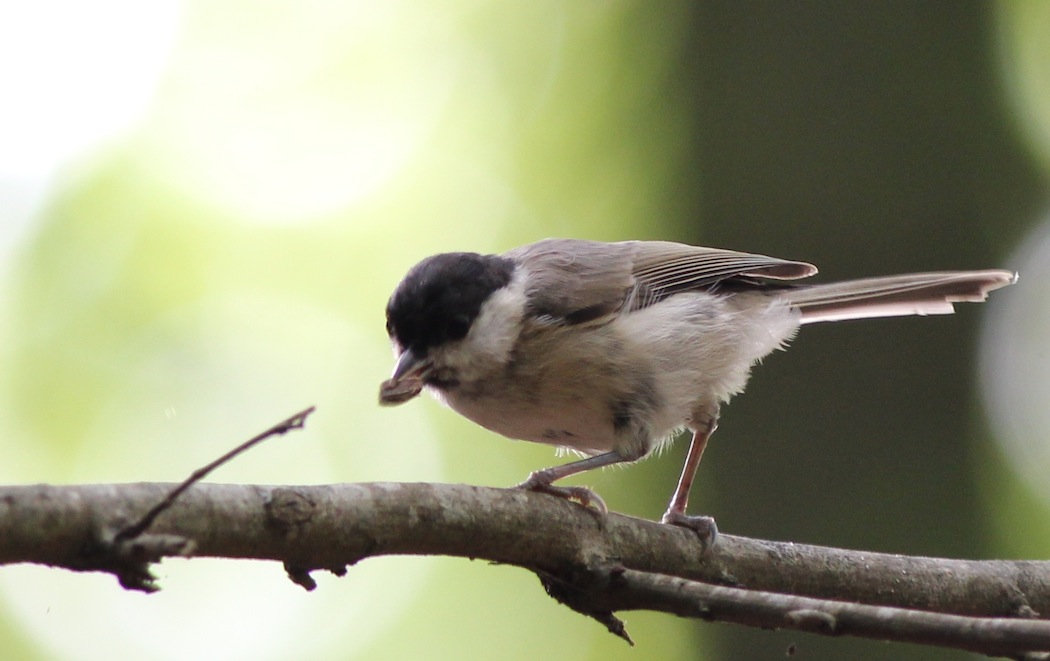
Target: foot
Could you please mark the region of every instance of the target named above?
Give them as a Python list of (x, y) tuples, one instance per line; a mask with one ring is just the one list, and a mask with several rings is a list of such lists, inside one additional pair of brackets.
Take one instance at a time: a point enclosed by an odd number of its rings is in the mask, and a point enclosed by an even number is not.
[(714, 518), (707, 516), (690, 516), (678, 511), (668, 510), (661, 519), (661, 523), (687, 528), (695, 532), (699, 538), (703, 549), (702, 553), (706, 553), (717, 542), (718, 530)]
[(593, 507), (603, 515), (608, 513), (608, 509), (602, 498), (589, 488), (577, 486), (554, 486), (541, 478), (536, 477), (541, 471), (531, 475), (527, 480), (519, 484), (517, 488), (549, 494), (571, 501), (575, 501), (586, 507)]

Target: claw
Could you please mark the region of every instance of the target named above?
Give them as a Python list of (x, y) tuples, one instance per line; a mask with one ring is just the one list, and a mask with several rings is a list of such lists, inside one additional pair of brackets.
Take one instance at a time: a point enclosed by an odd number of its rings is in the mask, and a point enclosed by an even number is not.
[(714, 519), (708, 516), (692, 516), (676, 511), (668, 510), (662, 517), (661, 522), (665, 524), (674, 525), (690, 529), (698, 535), (702, 548), (702, 554), (706, 554), (716, 543), (718, 536), (718, 529)]
[(608, 509), (603, 499), (595, 492), (589, 488), (578, 486), (554, 486), (533, 475), (516, 487), (518, 488), (548, 494), (571, 501), (575, 501), (586, 507), (592, 507), (603, 515), (608, 514)]

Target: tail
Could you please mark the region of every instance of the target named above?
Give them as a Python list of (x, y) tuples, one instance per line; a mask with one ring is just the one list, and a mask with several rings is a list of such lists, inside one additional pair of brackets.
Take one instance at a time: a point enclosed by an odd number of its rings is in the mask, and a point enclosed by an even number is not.
[(781, 292), (782, 296), (802, 312), (801, 324), (828, 321), (914, 315), (953, 314), (955, 302), (980, 302), (986, 299), (988, 292), (1015, 283), (1018, 277), (1016, 273), (1000, 270), (921, 273), (870, 278), (828, 284), (805, 286)]

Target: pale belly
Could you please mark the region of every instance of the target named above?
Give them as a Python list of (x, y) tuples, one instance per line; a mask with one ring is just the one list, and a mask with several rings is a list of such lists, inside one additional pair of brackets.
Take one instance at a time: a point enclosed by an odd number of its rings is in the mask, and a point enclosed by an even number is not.
[(607, 452), (616, 448), (617, 441), (611, 409), (605, 403), (589, 402), (577, 396), (550, 396), (531, 401), (517, 400), (503, 396), (465, 397), (445, 392), (444, 400), (453, 410), (485, 428), (509, 438), (570, 448), (582, 452)]

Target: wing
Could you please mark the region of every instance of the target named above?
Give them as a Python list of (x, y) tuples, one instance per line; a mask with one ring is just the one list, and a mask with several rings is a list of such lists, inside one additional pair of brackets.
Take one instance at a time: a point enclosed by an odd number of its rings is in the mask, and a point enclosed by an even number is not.
[(810, 264), (745, 253), (666, 242), (635, 241), (611, 243), (566, 239), (549, 239), (508, 251), (504, 256), (522, 264), (529, 273), (529, 314), (569, 324), (603, 322), (617, 314), (641, 309), (682, 291), (705, 289), (728, 280), (754, 278), (782, 280), (802, 278), (816, 273), (816, 268)]
[(740, 285), (762, 286), (750, 279), (792, 280), (808, 277), (818, 272), (816, 266), (804, 262), (792, 261), (762, 255), (712, 248), (693, 246), (671, 242), (652, 241), (648, 242), (631, 242), (636, 248), (632, 270), (637, 282), (637, 289), (629, 306), (632, 310), (646, 307), (678, 292), (711, 288), (729, 279)]
[(632, 271), (634, 249), (623, 243), (605, 243), (571, 239), (548, 239), (511, 250), (503, 255), (522, 265), (528, 273), (528, 314), (535, 317), (547, 318), (557, 323), (575, 324), (592, 322), (618, 314), (636, 285), (636, 279)]

